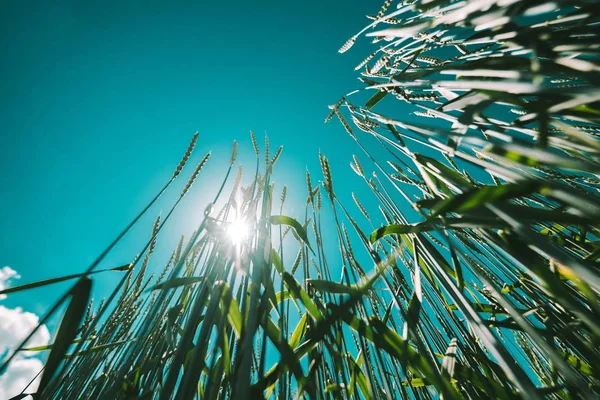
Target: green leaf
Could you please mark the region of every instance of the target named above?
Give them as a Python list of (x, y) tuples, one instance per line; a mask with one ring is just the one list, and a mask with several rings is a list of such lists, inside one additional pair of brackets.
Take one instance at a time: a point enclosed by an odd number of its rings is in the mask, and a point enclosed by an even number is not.
[(32, 394), (26, 393), (22, 393), (9, 399), (10, 400), (20, 400), (25, 398), (31, 395)]
[(0, 291), (0, 295), (4, 295), (21, 291), (40, 287), (69, 280), (79, 278), (93, 274), (105, 272), (110, 271), (127, 271), (131, 269), (133, 265), (131, 264), (127, 264), (122, 266), (109, 269), (95, 271), (89, 272), (91, 273), (74, 274), (61, 277), (44, 280), (21, 285), (8, 288)]
[(71, 291), (71, 300), (62, 320), (53, 344), (53, 348), (48, 357), (40, 383), (38, 391), (41, 394), (57, 372), (61, 363), (65, 357), (68, 349), (75, 338), (82, 320), (86, 312), (87, 306), (90, 296), (92, 286), (92, 282), (90, 278), (84, 277), (75, 285)]
[(402, 386), (421, 387), (428, 385), (424, 379), (422, 378), (414, 378), (409, 381), (404, 381), (402, 382)]
[(492, 154), (520, 164), (532, 167), (549, 166), (557, 168), (569, 169), (577, 171), (584, 171), (592, 173), (599, 173), (600, 167), (597, 163), (561, 154), (552, 149), (546, 148), (535, 148), (514, 144), (495, 144), (483, 150), (482, 154)]
[(339, 283), (325, 280), (315, 279), (308, 279), (307, 282), (309, 284), (314, 288), (321, 291), (338, 294), (351, 294), (357, 292), (357, 287), (353, 286), (344, 285)]
[(283, 274), (283, 268), (282, 261), (277, 251), (273, 248), (272, 250), (271, 248), (271, 260), (273, 265), (279, 274)]
[(370, 109), (373, 107), (383, 99), (388, 93), (388, 91), (386, 91), (378, 90), (376, 94), (371, 97), (366, 104), (366, 109)]
[(229, 286), (223, 281), (217, 283), (223, 286), (223, 290), (221, 296), (221, 306), (224, 308), (228, 306), (227, 310), (223, 310), (226, 314), (227, 318), (231, 325), (238, 339), (240, 338), (242, 333), (243, 319), (240, 310), (238, 302), (231, 294)]
[(537, 181), (529, 180), (517, 183), (492, 186), (484, 186), (472, 189), (465, 192), (437, 202), (432, 208), (432, 213), (430, 218), (443, 214), (451, 212), (463, 212), (484, 206), (489, 203), (525, 196), (538, 191), (544, 186)]
[(472, 184), (461, 174), (457, 171), (447, 166), (441, 162), (432, 158), (419, 154), (414, 155), (416, 162), (427, 168), (430, 173), (435, 175), (438, 179), (446, 181), (446, 183), (450, 183), (462, 190), (464, 190), (472, 187)]
[(594, 371), (589, 364), (584, 361), (580, 358), (574, 355), (565, 353), (566, 352), (560, 352), (565, 360), (573, 367), (582, 373), (589, 376), (596, 376)]
[(312, 251), (305, 228), (297, 221), (291, 217), (280, 215), (274, 215), (270, 217), (271, 224), (275, 225), (279, 225), (281, 224), (290, 226), (294, 229), (297, 234), (307, 245)]
[(301, 318), (297, 325), (292, 334), (289, 343), (291, 349), (296, 349), (300, 343), (300, 342), (306, 331), (308, 319), (308, 314), (304, 313)]
[(373, 232), (370, 236), (370, 242), (373, 244), (378, 240), (386, 236), (393, 234), (405, 234), (430, 231), (430, 230), (435, 229), (435, 225), (428, 222), (425, 222), (413, 225), (401, 224), (393, 224), (382, 227)]
[[(370, 237), (371, 244), (380, 239), (391, 234), (409, 234), (444, 229), (448, 230), (457, 229), (494, 228), (504, 228), (509, 226), (506, 222), (494, 216), (489, 211), (477, 216), (473, 216), (469, 214), (459, 217), (431, 218), (426, 221), (412, 225), (408, 224), (391, 224), (380, 228), (373, 232)], [(573, 225), (594, 225), (600, 223), (600, 217), (593, 215), (584, 217), (556, 210), (533, 207), (511, 204), (504, 204), (503, 209), (510, 213), (510, 215), (522, 221), (533, 223), (545, 221), (549, 221)], [(490, 216), (482, 216), (486, 214), (490, 214)]]
[(452, 387), (447, 379), (444, 379), (432, 369), (426, 361), (424, 357), (406, 345), (404, 340), (394, 331), (385, 325), (382, 321), (372, 318), (368, 323), (346, 313), (344, 319), (358, 334), (372, 342), (377, 347), (387, 352), (392, 356), (400, 361), (406, 361), (410, 363), (411, 367), (418, 370), (435, 385), (438, 390), (448, 393), (456, 394), (456, 390)]
[(301, 287), (294, 277), (288, 273), (284, 271), (283, 278), (285, 283), (288, 288), (289, 293), (296, 299), (299, 299), (303, 303), (305, 307), (310, 316), (316, 320), (322, 319), (322, 314), (308, 295)]
[(342, 391), (342, 387), (339, 384), (333, 383), (326, 386), (324, 392), (327, 393), (334, 393)]
[[(33, 352), (38, 351), (42, 351), (51, 350), (53, 346), (53, 344), (49, 344), (47, 345), (34, 347), (24, 348), (23, 348), (18, 351), (29, 351)], [(96, 336), (90, 336), (85, 339), (86, 341), (90, 341), (95, 339), (98, 337)], [(73, 340), (72, 344), (76, 344), (80, 342), (82, 340), (80, 339), (76, 339), (74, 340)]]
[[(290, 370), (294, 375), (298, 382), (303, 382), (307, 379), (303, 374), (300, 364), (300, 359), (294, 352), (290, 345), (286, 341), (281, 340), (282, 336), (281, 332), (273, 322), (272, 319), (267, 317), (268, 318), (262, 319), (261, 324), (265, 330), (267, 335), (273, 344), (279, 349), (281, 356), (281, 363), (275, 366), (273, 371), (277, 372), (281, 368)], [(307, 382), (306, 390), (311, 392), (315, 389), (311, 382)]]
[(206, 278), (203, 277), (178, 277), (180, 278), (175, 278), (159, 283), (152, 287), (146, 291), (164, 290), (168, 290), (183, 286), (195, 284), (201, 282)]
[(354, 388), (357, 384), (362, 393), (364, 398), (374, 398), (373, 394), (370, 388), (368, 381), (360, 367), (358, 362), (354, 360), (354, 359), (350, 353), (346, 354), (352, 373), (350, 386), (349, 390), (354, 392)]
[(65, 359), (98, 352), (103, 350), (112, 348), (117, 347), (124, 344), (132, 342), (138, 340), (134, 338), (132, 339), (119, 341), (91, 347), (85, 350), (72, 354), (65, 354)]

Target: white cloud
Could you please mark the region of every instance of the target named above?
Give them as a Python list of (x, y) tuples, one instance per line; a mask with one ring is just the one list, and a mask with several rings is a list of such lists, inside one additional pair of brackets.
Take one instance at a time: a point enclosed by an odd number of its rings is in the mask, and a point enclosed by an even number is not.
[[(39, 372), (43, 365), (39, 359), (35, 358), (18, 358), (13, 360), (5, 373), (0, 376), (0, 399), (9, 399), (19, 394)], [(34, 383), (25, 392), (30, 393), (34, 392), (39, 384), (39, 376)]]
[[(0, 291), (1, 291), (7, 288), (10, 279), (19, 279), (20, 277), (16, 272), (16, 271), (11, 268), (7, 266), (6, 266), (1, 269), (0, 270)], [(7, 295), (0, 295), (0, 300), (5, 299)]]
[[(0, 357), (4, 357), (12, 352), (29, 334), (39, 323), (39, 317), (35, 314), (23, 311), (20, 306), (13, 309), (0, 305)], [(39, 359), (32, 357), (36, 352), (19, 352), (13, 359), (4, 373), (0, 377), (0, 399), (8, 399), (19, 394), (23, 389), (38, 373), (43, 365)], [(25, 345), (31, 347), (47, 345), (50, 341), (50, 333), (44, 324)], [(0, 291), (8, 286), (8, 281), (13, 278), (19, 278), (18, 273), (9, 267), (0, 268)], [(27, 392), (34, 392), (39, 382), (39, 378), (28, 388)]]
[[(29, 312), (25, 312), (19, 307), (10, 309), (0, 305), (0, 355), (8, 352), (18, 346), (37, 325), (39, 321), (38, 316)], [(50, 339), (50, 334), (45, 324), (36, 332), (26, 345), (28, 347), (33, 347), (47, 345)], [(34, 352), (25, 352), (24, 355), (30, 356)]]

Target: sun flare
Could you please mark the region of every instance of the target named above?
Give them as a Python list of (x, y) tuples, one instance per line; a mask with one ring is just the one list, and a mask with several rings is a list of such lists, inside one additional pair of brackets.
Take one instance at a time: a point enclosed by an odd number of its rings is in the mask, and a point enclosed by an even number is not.
[(237, 219), (229, 224), (227, 230), (227, 234), (230, 239), (234, 244), (239, 245), (248, 235), (248, 231), (249, 231), (247, 223), (241, 219)]

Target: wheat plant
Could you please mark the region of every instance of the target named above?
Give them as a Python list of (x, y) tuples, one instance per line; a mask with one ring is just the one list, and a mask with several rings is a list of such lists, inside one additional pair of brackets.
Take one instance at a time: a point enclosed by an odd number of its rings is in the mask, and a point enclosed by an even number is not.
[[(32, 395), (38, 399), (217, 399), (238, 398), (459, 399), (542, 399), (593, 398), (599, 396), (600, 346), (599, 140), (600, 92), (598, 74), (598, 3), (593, 1), (477, 0), (386, 1), (367, 27), (344, 44), (340, 52), (348, 51), (363, 36), (372, 37), (376, 49), (357, 68), (366, 87), (348, 94), (332, 107), (327, 120), (336, 117), (355, 140), (361, 156), (348, 157), (362, 187), (347, 204), (326, 155), (318, 154), (322, 171), (316, 176), (308, 172), (304, 215), (282, 215), (289, 187), (275, 187), (271, 176), (283, 149), (271, 152), (267, 138), (263, 150), (251, 133), (256, 165), (249, 179), (243, 179), (241, 166), (233, 178), (239, 144), (235, 143), (220, 186), (191, 237), (181, 239), (166, 265), (158, 268), (151, 256), (160, 244), (164, 226), (194, 184), (202, 184), (202, 170), (211, 155), (202, 156), (177, 200), (165, 216), (157, 218), (132, 263), (99, 271), (98, 265), (180, 175), (193, 154), (194, 138), (169, 182), (90, 267), (80, 274), (9, 288), (0, 293), (9, 294), (72, 279), (74, 284), (40, 321), (40, 326), (67, 306), (52, 345), (27, 349), (26, 340), (3, 361), (2, 371), (21, 350), (48, 353), (37, 385), (25, 387), (16, 400)], [(89, 300), (95, 273), (123, 273), (111, 295), (97, 307)]]

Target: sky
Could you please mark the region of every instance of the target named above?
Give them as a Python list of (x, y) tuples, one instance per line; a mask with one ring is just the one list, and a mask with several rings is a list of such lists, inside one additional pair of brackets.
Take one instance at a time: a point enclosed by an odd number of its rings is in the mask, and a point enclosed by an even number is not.
[[(106, 246), (169, 179), (194, 132), (200, 132), (193, 162), (210, 150), (214, 155), (204, 174), (221, 179), (233, 139), (239, 140), (242, 164), (253, 162), (248, 131), (254, 130), (260, 142), (267, 132), (272, 147), (285, 146), (276, 179), (291, 186), (289, 198), (305, 196), (304, 174), (307, 167), (320, 178), (319, 149), (329, 158), (338, 190), (350, 196), (352, 171), (348, 167), (355, 145), (338, 122), (323, 124), (329, 105), (361, 85), (353, 68), (369, 53), (365, 43), (359, 43), (348, 54), (338, 55), (337, 49), (368, 22), (364, 15), (378, 13), (380, 2), (334, 0), (229, 2), (173, 1), (20, 1), (0, 4), (0, 50), (2, 54), (0, 89), (0, 213), (0, 286), (35, 281), (83, 271)], [(0, 327), (0, 331), (15, 332), (10, 340), (0, 339), (0, 356), (46, 310), (69, 285), (58, 285), (0, 299), (0, 319), (9, 318), (14, 324)], [(180, 233), (190, 232), (204, 209), (208, 189), (215, 189), (211, 179), (201, 177), (165, 236), (169, 249), (177, 242)], [(127, 246), (149, 232), (156, 211), (106, 260), (105, 268), (127, 264), (136, 253)], [(121, 276), (116, 272), (99, 280), (93, 294), (98, 300)], [(286, 212), (293, 217), (303, 217), (303, 203), (291, 201)], [(34, 371), (37, 361), (23, 355), (20, 366)], [(43, 331), (36, 344), (50, 341), (48, 333)]]

